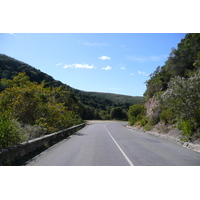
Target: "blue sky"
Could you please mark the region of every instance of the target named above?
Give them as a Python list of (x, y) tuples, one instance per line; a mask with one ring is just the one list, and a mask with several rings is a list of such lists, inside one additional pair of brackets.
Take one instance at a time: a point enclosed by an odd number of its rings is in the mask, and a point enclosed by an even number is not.
[(136, 96), (142, 96), (146, 88), (145, 81), (149, 79), (149, 74), (153, 72), (158, 66), (163, 66), (170, 53), (172, 48), (177, 48), (177, 44), (185, 37), (185, 33), (98, 33), (22, 33), (0, 33), (0, 53), (5, 54), (28, 64), (50, 75), (55, 79), (60, 81), (74, 88), (86, 91), (105, 92)]

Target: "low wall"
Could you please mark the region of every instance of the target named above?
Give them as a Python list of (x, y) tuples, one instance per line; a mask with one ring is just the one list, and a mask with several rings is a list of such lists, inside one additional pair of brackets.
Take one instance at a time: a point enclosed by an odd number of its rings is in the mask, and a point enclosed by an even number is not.
[(2, 149), (0, 152), (0, 165), (12, 165), (17, 162), (19, 161), (26, 156), (27, 156), (34, 152), (47, 148), (52, 145), (61, 140), (67, 137), (73, 133), (77, 131), (85, 126), (84, 122), (83, 124), (77, 125), (64, 130), (60, 131), (50, 134), (34, 139), (28, 141), (20, 144), (18, 145), (13, 146), (6, 149)]

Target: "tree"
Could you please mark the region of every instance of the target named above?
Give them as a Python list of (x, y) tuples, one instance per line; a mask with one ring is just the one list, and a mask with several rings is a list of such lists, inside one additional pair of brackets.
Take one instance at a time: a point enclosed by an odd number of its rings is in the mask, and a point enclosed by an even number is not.
[(127, 115), (121, 107), (115, 107), (111, 109), (111, 118), (113, 119), (122, 120), (126, 120), (127, 119)]
[(100, 116), (102, 120), (106, 120), (110, 119), (110, 116), (106, 111), (102, 110), (99, 112), (99, 116)]
[(146, 83), (147, 88), (144, 94), (147, 100), (152, 97), (158, 92), (162, 91), (166, 91), (168, 87), (168, 84), (172, 78), (174, 78), (178, 76), (188, 78), (194, 75), (198, 70), (200, 66), (200, 34), (199, 33), (195, 33), (191, 34), (187, 34), (184, 39), (183, 38), (179, 44), (177, 49), (173, 48), (164, 66), (160, 67), (157, 68), (154, 73), (151, 74), (150, 78)]

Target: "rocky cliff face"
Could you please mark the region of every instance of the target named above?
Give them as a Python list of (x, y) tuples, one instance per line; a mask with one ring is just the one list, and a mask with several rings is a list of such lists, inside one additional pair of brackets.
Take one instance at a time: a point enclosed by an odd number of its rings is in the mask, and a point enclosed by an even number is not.
[(146, 114), (147, 116), (151, 116), (153, 114), (153, 110), (157, 107), (158, 107), (158, 102), (155, 97), (150, 98), (145, 104), (146, 109), (147, 107)]

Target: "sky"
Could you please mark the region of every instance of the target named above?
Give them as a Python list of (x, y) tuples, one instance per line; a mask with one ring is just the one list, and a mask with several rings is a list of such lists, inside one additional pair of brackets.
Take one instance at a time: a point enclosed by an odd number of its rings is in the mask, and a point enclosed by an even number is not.
[(172, 48), (177, 48), (177, 44), (185, 37), (186, 33), (0, 33), (0, 53), (4, 54), (26, 63), (48, 74), (54, 78), (74, 88), (85, 91), (103, 92), (120, 94), (134, 96), (142, 96), (146, 89), (145, 81), (149, 80), (149, 75), (154, 72), (158, 66), (163, 66), (170, 53)]

